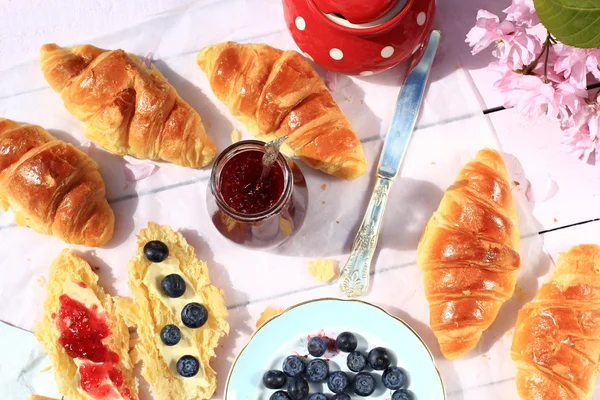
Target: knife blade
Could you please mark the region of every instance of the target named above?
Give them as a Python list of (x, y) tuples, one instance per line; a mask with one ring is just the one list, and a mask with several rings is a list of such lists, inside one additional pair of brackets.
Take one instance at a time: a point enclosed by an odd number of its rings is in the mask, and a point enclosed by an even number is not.
[[(430, 35), (427, 46), (420, 59), (408, 73), (398, 96), (395, 112), (386, 137), (378, 165), (376, 181), (369, 204), (364, 217), (354, 241), (348, 261), (342, 269), (338, 283), (341, 290), (347, 297), (357, 297), (363, 295), (368, 289), (370, 281), (370, 265), (376, 248), (386, 203), (393, 180), (398, 174), (416, 124), (433, 61), (442, 35), (435, 29)], [(415, 60), (410, 60), (413, 65)]]

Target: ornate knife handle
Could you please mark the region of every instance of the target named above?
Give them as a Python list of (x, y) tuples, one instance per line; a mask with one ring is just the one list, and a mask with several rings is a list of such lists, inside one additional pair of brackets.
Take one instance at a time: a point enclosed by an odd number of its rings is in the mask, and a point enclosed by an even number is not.
[(363, 220), (353, 243), (349, 259), (341, 271), (339, 281), (339, 287), (344, 294), (349, 297), (357, 297), (363, 295), (367, 290), (369, 286), (370, 276), (370, 266), (377, 244), (385, 207), (387, 202), (389, 191), (392, 183), (391, 179), (378, 176), (375, 185), (374, 189)]

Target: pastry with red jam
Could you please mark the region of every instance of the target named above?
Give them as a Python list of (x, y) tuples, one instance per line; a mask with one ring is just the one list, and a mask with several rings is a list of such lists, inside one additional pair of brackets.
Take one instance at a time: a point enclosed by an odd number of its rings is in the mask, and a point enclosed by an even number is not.
[(229, 326), (225, 319), (228, 315), (221, 289), (211, 285), (208, 265), (196, 258), (194, 250), (180, 233), (174, 232), (170, 227), (152, 223), (138, 234), (138, 253), (130, 260), (128, 268), (129, 282), (134, 298), (115, 298), (116, 306), (130, 325), (137, 327), (138, 339), (135, 346), (136, 353), (143, 363), (141, 374), (150, 384), (157, 398), (163, 400), (200, 400), (212, 398), (217, 386), (217, 375), (209, 363), (216, 355), (215, 350), (221, 337), (229, 333)]
[(51, 359), (58, 389), (63, 396), (71, 400), (138, 400), (138, 383), (133, 371), (134, 366), (129, 354), (130, 348), (129, 343), (130, 337), (127, 325), (121, 316), (117, 314), (114, 301), (97, 283), (98, 277), (87, 263), (71, 250), (66, 249), (62, 251), (52, 264), (47, 282), (47, 296), (44, 306), (44, 315), (42, 321), (37, 324), (34, 333)]

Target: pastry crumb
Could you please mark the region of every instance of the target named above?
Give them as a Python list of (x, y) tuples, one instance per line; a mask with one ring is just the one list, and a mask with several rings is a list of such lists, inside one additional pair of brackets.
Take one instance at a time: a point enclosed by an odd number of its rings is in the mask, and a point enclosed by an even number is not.
[(325, 205), (327, 203), (324, 201), (322, 201), (322, 204)]
[(468, 296), (472, 295), (471, 294), (471, 291), (469, 290), (464, 290), (462, 291), (463, 295)]
[(127, 189), (129, 187), (128, 183), (126, 183), (123, 188), (123, 190)]
[(360, 100), (361, 104), (364, 104), (364, 100), (362, 99)]
[(520, 183), (517, 181), (513, 181), (513, 184), (516, 186), (520, 186)]
[(91, 266), (92, 270), (95, 272), (96, 272), (100, 271), (100, 267), (98, 266)]
[(38, 371), (42, 373), (45, 372), (50, 371), (52, 369), (52, 365), (49, 365), (45, 367), (40, 370)]
[(240, 141), (241, 137), (239, 130), (235, 129), (234, 129), (231, 134), (231, 137), (232, 143), (236, 143)]
[(526, 294), (524, 290), (517, 284), (515, 287), (515, 292), (517, 296), (517, 298), (520, 302), (524, 302), (526, 299)]
[(437, 162), (433, 161), (429, 164), (434, 165), (436, 165), (436, 163)]
[(321, 189), (324, 190), (326, 190), (327, 186), (325, 183), (321, 185)]
[(46, 282), (46, 278), (44, 276), (40, 276), (37, 278), (37, 282), (40, 288), (44, 287), (44, 286)]
[(332, 259), (322, 259), (318, 258), (315, 260), (309, 262), (309, 273), (319, 281), (322, 282), (329, 282), (336, 276), (335, 267), (336, 262)]
[(508, 330), (505, 334), (505, 336), (509, 337), (513, 334), (513, 330), (512, 328)]
[(353, 100), (352, 96), (345, 96), (345, 100), (349, 102), (352, 102), (352, 98)]
[(339, 224), (340, 223), (337, 219), (336, 222), (336, 224)]
[(276, 316), (280, 314), (285, 310), (281, 308), (272, 308), (268, 305), (263, 311), (260, 316), (255, 325), (257, 329), (258, 328), (271, 318)]
[(291, 235), (293, 231), (292, 225), (291, 221), (281, 216), (280, 217), (279, 224), (283, 235), (286, 237)]
[(558, 220), (559, 219), (555, 218), (554, 217), (553, 222), (557, 223), (555, 222), (558, 222)]
[(29, 258), (27, 258), (27, 261), (30, 262), (32, 260)]
[(482, 354), (482, 358), (487, 359), (485, 360), (490, 360), (491, 358), (486, 354)]

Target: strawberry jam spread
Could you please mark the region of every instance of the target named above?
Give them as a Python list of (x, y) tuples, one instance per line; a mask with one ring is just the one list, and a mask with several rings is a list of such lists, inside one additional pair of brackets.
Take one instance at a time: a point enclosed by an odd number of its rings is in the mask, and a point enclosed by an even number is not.
[[(95, 304), (90, 308), (64, 294), (59, 297), (60, 307), (58, 313), (54, 314), (57, 329), (60, 333), (59, 342), (71, 357), (80, 361), (79, 367), (80, 381), (81, 388), (93, 399), (113, 399), (122, 397), (126, 399), (133, 399), (129, 390), (123, 387), (123, 376), (117, 365), (119, 361), (119, 355), (115, 352), (110, 350), (102, 341), (111, 335), (104, 313), (99, 313)], [(115, 388), (119, 391), (119, 396), (116, 392)]]
[(221, 194), (226, 204), (236, 211), (242, 214), (256, 214), (264, 212), (274, 206), (281, 197), (284, 190), (284, 181), (283, 170), (277, 162), (273, 164), (266, 178), (259, 183), (263, 167), (262, 163), (263, 151), (250, 150), (235, 154), (224, 166), (221, 174), (220, 187)]

